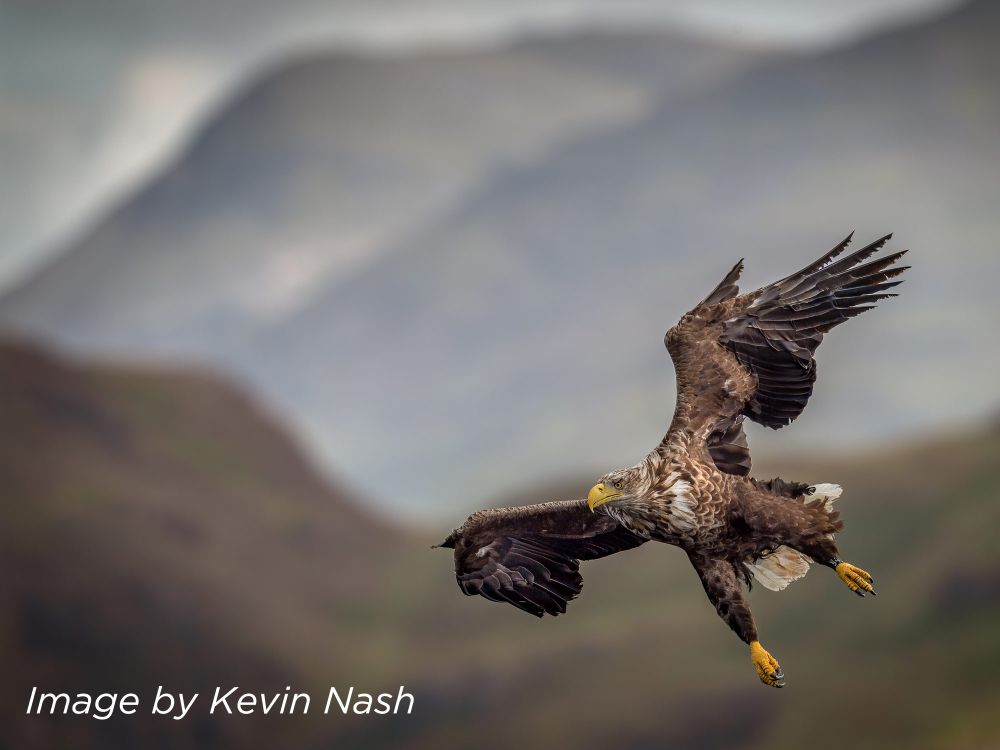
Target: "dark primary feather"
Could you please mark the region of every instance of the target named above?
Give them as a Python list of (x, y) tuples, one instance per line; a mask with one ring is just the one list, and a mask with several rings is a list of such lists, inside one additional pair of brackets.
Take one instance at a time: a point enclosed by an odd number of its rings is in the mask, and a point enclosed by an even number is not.
[(886, 292), (902, 281), (891, 281), (908, 267), (893, 266), (907, 251), (897, 252), (867, 263), (862, 263), (879, 251), (891, 236), (890, 234), (839, 260), (850, 241), (851, 235), (823, 257), (796, 273), (747, 296), (748, 304), (725, 322), (719, 339), (757, 379), (757, 390), (742, 411), (752, 420), (773, 428), (785, 427), (801, 413), (811, 395), (816, 376), (816, 365), (813, 356), (825, 333), (846, 320), (873, 308), (877, 302), (896, 295)]
[(741, 258), (719, 284), (699, 305), (699, 307), (704, 307), (717, 304), (728, 299), (735, 297), (739, 293), (738, 282), (744, 267), (744, 259)]
[(591, 513), (584, 499), (512, 508), (505, 508), (476, 512), (441, 545), (454, 548), (456, 579), (461, 590), (468, 595), (478, 594), (492, 601), (505, 602), (537, 616), (564, 614), (568, 602), (577, 596), (583, 588), (578, 562), (602, 557), (639, 546), (646, 540), (626, 530), (607, 515)]

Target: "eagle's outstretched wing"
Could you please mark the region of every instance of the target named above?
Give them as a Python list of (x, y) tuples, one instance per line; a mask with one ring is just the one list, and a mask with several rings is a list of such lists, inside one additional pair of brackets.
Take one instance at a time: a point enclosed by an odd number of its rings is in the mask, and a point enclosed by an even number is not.
[(585, 499), (480, 511), (472, 515), (439, 546), (454, 547), (456, 577), (460, 588), (467, 595), (478, 594), (493, 601), (506, 602), (539, 617), (545, 614), (557, 615), (565, 612), (567, 603), (580, 593), (583, 581), (579, 571), (579, 561), (599, 558), (642, 545), (647, 539), (631, 533), (607, 515), (591, 513)]
[(827, 331), (850, 318), (873, 308), (876, 302), (895, 295), (887, 291), (902, 282), (894, 279), (909, 267), (895, 265), (906, 250), (865, 262), (882, 248), (891, 234), (839, 259), (849, 244), (853, 233), (831, 251), (798, 272), (751, 293), (740, 295), (737, 283), (744, 264), (741, 260), (709, 295), (668, 331), (665, 340), (677, 370), (678, 406), (665, 446), (681, 432), (704, 442), (715, 464), (724, 472), (745, 475), (750, 471), (750, 455), (742, 425), (743, 417), (775, 429), (785, 426), (801, 414), (811, 394), (816, 377), (815, 352)]

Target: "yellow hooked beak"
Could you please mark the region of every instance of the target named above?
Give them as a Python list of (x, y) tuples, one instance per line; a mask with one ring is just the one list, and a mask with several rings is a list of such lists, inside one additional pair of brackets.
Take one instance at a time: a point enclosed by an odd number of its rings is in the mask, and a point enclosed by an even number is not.
[(587, 500), (590, 511), (594, 512), (595, 508), (611, 500), (621, 496), (620, 492), (610, 489), (603, 482), (597, 484), (590, 489)]

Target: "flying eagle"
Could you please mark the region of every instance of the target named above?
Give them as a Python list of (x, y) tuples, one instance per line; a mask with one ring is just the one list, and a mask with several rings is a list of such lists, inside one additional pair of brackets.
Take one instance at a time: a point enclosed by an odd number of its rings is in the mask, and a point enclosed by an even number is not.
[(761, 682), (782, 688), (785, 678), (777, 660), (762, 647), (742, 586), (754, 580), (774, 591), (805, 575), (811, 561), (832, 568), (849, 589), (860, 596), (875, 594), (872, 577), (865, 570), (840, 560), (833, 535), (844, 526), (831, 506), (842, 490), (836, 485), (751, 479), (751, 460), (743, 425), (744, 418), (775, 429), (789, 425), (804, 410), (816, 379), (815, 352), (827, 331), (894, 295), (889, 292), (907, 266), (895, 265), (906, 250), (867, 260), (881, 249), (891, 234), (841, 258), (853, 235), (798, 272), (753, 292), (740, 295), (737, 283), (744, 264), (740, 260), (715, 289), (666, 333), (665, 343), (676, 369), (677, 403), (670, 427), (660, 444), (637, 465), (605, 474), (584, 499), (475, 512), (439, 546), (453, 548), (457, 581), (463, 593), (510, 604), (536, 616), (561, 614), (583, 588), (578, 563), (634, 548), (653, 540), (685, 549), (716, 612), (746, 644)]

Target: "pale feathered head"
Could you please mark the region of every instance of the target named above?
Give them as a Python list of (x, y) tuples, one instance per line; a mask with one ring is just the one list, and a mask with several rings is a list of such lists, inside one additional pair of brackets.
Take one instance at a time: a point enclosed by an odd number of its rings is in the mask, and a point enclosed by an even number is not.
[(603, 476), (590, 490), (588, 494), (588, 506), (592, 512), (609, 502), (634, 497), (642, 492), (646, 482), (642, 464), (630, 468), (611, 472)]

